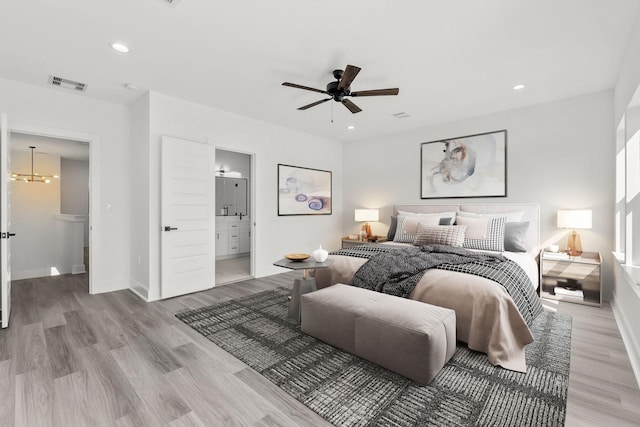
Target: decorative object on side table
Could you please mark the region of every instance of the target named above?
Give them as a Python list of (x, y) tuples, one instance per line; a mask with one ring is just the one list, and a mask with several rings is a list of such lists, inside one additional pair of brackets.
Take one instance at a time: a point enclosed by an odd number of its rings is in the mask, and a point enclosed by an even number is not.
[(318, 249), (317, 249), (312, 252), (312, 256), (315, 261), (321, 263), (325, 261), (328, 257), (328, 251), (323, 249), (321, 244)]
[(369, 240), (372, 236), (371, 226), (370, 226), (369, 222), (375, 222), (379, 221), (379, 209), (355, 209), (355, 213), (354, 218), (356, 222), (364, 222), (362, 229), (360, 234), (363, 240)]
[(540, 297), (547, 299), (558, 300), (601, 307), (601, 255), (596, 252), (582, 252), (582, 256), (574, 257), (570, 256), (565, 253), (557, 253), (541, 252), (541, 264)]
[(320, 268), (327, 268), (333, 261), (328, 259), (323, 262), (318, 262), (312, 259), (308, 259), (301, 261), (293, 261), (283, 258), (273, 263), (273, 265), (293, 270), (302, 270), (303, 274), (301, 279), (295, 279), (293, 285), (291, 292), (288, 314), (288, 317), (299, 322), (300, 320), (300, 298), (302, 294), (308, 293), (317, 290), (315, 279), (316, 278), (308, 276), (308, 270)]
[(569, 234), (567, 244), (567, 253), (571, 256), (579, 256), (582, 252), (582, 246), (580, 236), (574, 229), (592, 229), (592, 210), (557, 210), (557, 224), (558, 228), (570, 228), (574, 230)]
[(287, 254), (283, 257), (289, 260), (295, 262), (299, 262), (304, 261), (310, 257), (310, 255), (309, 254), (301, 253), (293, 253), (291, 254)]

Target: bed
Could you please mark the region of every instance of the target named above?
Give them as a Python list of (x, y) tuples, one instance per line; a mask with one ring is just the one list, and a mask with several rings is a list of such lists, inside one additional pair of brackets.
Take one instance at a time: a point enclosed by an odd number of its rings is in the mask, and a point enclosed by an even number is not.
[[(518, 297), (513, 298), (504, 286), (491, 279), (461, 272), (431, 267), (424, 273), (408, 296), (412, 299), (455, 310), (457, 321), (457, 339), (467, 343), (470, 349), (485, 353), (491, 363), (510, 370), (526, 372), (525, 346), (534, 340), (528, 325), (532, 320), (522, 308), (522, 304)], [(535, 292), (539, 284), (539, 278), (537, 258), (540, 244), (539, 204), (448, 204), (444, 205), (397, 205), (393, 207), (393, 215), (399, 223), (396, 234), (403, 233), (401, 238), (381, 244), (388, 247), (415, 247), (412, 234), (416, 229), (412, 229), (408, 222), (419, 223), (420, 231), (445, 229), (439, 226), (427, 227), (424, 223), (434, 222), (434, 215), (438, 221), (443, 221), (441, 214), (455, 212), (456, 223), (466, 230), (465, 245), (473, 246), (475, 237), (488, 237), (477, 235), (478, 224), (511, 224), (510, 228), (528, 223), (526, 229), (519, 227), (517, 251), (503, 250), (498, 253), (518, 264), (528, 279), (527, 283), (531, 288), (526, 291), (532, 294), (533, 316), (538, 315), (542, 308)], [(328, 256), (334, 261), (329, 268), (319, 269), (314, 274), (319, 288), (339, 283), (350, 283), (358, 278), (356, 274), (368, 260), (358, 256), (334, 254)], [(474, 252), (493, 253), (481, 244)]]

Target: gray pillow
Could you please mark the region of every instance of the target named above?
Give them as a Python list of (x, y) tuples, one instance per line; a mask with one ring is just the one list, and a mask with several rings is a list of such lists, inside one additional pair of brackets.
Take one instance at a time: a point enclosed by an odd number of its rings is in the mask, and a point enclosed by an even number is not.
[(505, 224), (504, 245), (505, 251), (516, 252), (526, 252), (526, 233), (529, 227), (529, 221), (522, 222), (508, 222)]
[(454, 221), (455, 218), (451, 217), (441, 217), (439, 221), (439, 225), (443, 226), (448, 225), (453, 225)]
[(387, 240), (389, 241), (393, 241), (395, 236), (397, 225), (397, 216), (391, 216), (391, 220), (390, 225), (387, 236)]

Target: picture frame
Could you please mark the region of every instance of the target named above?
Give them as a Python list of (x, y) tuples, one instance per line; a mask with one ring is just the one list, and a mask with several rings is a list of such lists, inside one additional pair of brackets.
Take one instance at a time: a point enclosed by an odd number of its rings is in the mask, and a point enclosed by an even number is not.
[(507, 129), (490, 132), (422, 143), (421, 148), (421, 199), (464, 198), (495, 197), (507, 197)]
[(310, 168), (283, 164), (278, 164), (278, 216), (305, 215), (332, 215), (332, 172), (324, 170)]

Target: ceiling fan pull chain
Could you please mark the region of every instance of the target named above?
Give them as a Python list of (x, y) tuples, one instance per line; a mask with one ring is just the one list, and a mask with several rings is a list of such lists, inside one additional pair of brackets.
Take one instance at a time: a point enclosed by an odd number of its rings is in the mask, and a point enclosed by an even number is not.
[(335, 122), (334, 121), (334, 105), (335, 104), (331, 103), (331, 123)]

